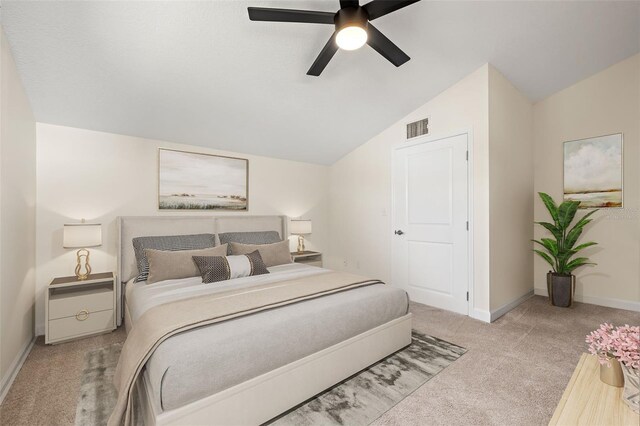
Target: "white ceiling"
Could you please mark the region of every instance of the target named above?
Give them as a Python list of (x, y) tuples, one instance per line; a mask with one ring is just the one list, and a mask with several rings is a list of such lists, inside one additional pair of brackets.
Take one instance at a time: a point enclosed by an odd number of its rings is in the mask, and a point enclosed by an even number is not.
[(250, 22), (247, 15), (247, 5), (337, 11), (339, 1), (253, 1), (98, 2), (94, 1), (52, 2), (2, 1), (1, 19), (38, 121), (269, 156), (326, 164), (332, 163), (488, 61), (534, 101), (540, 99), (640, 51), (640, 2), (421, 2), (374, 21), (377, 27), (413, 59), (397, 69), (369, 47), (352, 52), (339, 51), (319, 78), (304, 75), (334, 30), (330, 25)]

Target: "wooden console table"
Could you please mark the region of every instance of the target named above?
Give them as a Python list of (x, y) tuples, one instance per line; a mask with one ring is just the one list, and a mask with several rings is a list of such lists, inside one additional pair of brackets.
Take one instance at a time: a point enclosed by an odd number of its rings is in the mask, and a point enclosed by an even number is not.
[(561, 426), (576, 425), (613, 426), (622, 425), (636, 426), (640, 425), (640, 415), (633, 412), (621, 399), (623, 388), (610, 386), (600, 381), (599, 374), (599, 364), (597, 359), (594, 355), (582, 354), (578, 364), (549, 424)]

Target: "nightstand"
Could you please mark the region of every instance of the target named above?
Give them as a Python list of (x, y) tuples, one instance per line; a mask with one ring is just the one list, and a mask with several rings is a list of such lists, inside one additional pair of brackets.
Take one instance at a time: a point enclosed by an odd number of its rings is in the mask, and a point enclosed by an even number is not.
[(85, 280), (79, 281), (76, 276), (64, 277), (54, 279), (46, 289), (45, 314), (45, 343), (50, 344), (59, 343), (69, 340), (112, 331), (116, 328), (116, 278), (112, 272), (91, 275)]
[(313, 266), (322, 267), (322, 253), (318, 252), (310, 251), (305, 251), (301, 253), (295, 252), (291, 252), (291, 255), (294, 262)]

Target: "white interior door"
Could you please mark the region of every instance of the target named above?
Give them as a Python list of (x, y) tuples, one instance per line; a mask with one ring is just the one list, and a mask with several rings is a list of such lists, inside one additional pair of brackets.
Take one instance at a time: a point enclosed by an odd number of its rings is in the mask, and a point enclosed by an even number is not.
[(394, 283), (406, 289), (411, 299), (417, 302), (468, 315), (468, 189), (467, 134), (445, 138), (394, 149), (393, 170), (393, 260), (392, 273)]

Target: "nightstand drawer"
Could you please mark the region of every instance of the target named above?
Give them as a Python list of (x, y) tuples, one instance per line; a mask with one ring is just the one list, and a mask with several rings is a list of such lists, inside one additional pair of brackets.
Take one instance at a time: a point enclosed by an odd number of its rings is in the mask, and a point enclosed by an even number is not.
[(86, 311), (90, 313), (113, 309), (113, 300), (114, 296), (112, 283), (94, 285), (78, 294), (76, 287), (70, 287), (53, 290), (49, 298), (49, 320), (53, 320), (63, 318), (75, 316), (79, 311)]
[(106, 311), (96, 312), (91, 312), (87, 314), (81, 312), (76, 316), (52, 320), (49, 321), (48, 333), (48, 340), (54, 341), (76, 337), (114, 329), (114, 311), (111, 309)]

